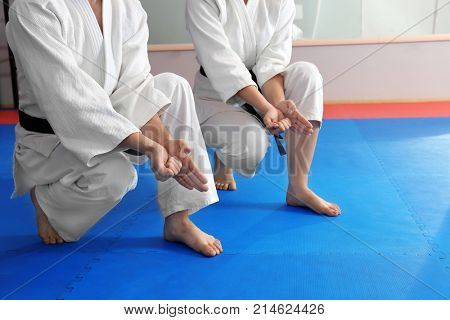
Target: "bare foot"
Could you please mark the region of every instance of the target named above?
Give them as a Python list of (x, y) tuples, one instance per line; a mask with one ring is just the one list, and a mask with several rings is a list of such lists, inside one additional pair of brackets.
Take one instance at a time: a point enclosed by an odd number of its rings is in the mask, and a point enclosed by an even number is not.
[(234, 191), (237, 189), (237, 188), (233, 173), (233, 169), (231, 168), (225, 167), (215, 153), (215, 166), (214, 173), (215, 185), (217, 190)]
[(221, 242), (213, 237), (205, 233), (196, 226), (193, 223), (189, 218), (187, 212), (185, 211), (173, 214), (165, 219), (164, 230), (164, 238), (166, 241), (183, 243), (194, 250), (206, 256), (210, 257), (215, 256), (223, 252)]
[(297, 190), (294, 192), (289, 190), (286, 196), (286, 203), (291, 206), (297, 206), (304, 207), (308, 208), (317, 213), (321, 215), (327, 215), (325, 216), (335, 217), (341, 214), (341, 208), (336, 204), (330, 203), (317, 196), (314, 192), (307, 188), (308, 189)]
[(45, 244), (61, 244), (65, 242), (54, 229), (50, 224), (47, 217), (45, 213), (39, 205), (37, 201), (35, 193), (35, 188), (31, 192), (31, 198), (36, 210), (36, 220), (38, 229), (38, 233), (40, 237)]

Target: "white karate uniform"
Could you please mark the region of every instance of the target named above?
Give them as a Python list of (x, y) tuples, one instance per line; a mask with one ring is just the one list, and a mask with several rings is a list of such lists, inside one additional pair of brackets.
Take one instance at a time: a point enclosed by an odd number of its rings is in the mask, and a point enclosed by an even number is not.
[(135, 133), (155, 115), (160, 114), (162, 120), (174, 137), (187, 139), (193, 146), (192, 156), (208, 178), (209, 191), (205, 193), (185, 189), (173, 179), (165, 182), (158, 182), (158, 199), (163, 217), (186, 209), (191, 213), (218, 200), (204, 143), (196, 115), (193, 98), (189, 84), (183, 79), (173, 74), (151, 75), (147, 49), (148, 30), (146, 14), (138, 0), (103, 0), (103, 33), (100, 28), (94, 13), (87, 0), (16, 0), (10, 10), (10, 20), (6, 29), (8, 41), (14, 53), (18, 68), (18, 79), (20, 91), (20, 109), (31, 116), (47, 119), (56, 134), (52, 135), (30, 132), (18, 125), (16, 129), (16, 142), (14, 160), (15, 196), (23, 195), (35, 187), (38, 201), (49, 218), (50, 223), (66, 241), (77, 241), (86, 231), (119, 202), (128, 191), (134, 188), (137, 179), (135, 169), (124, 154), (115, 148), (130, 134)]
[[(291, 63), (293, 22), (295, 17), (295, 4), (293, 0), (251, 0), (245, 5), (244, 0), (187, 0), (186, 19), (196, 50), (198, 62), (204, 67), (207, 78), (197, 73), (195, 80), (194, 93), (197, 111), (207, 145), (214, 147), (220, 160), (226, 165), (232, 167), (245, 176), (252, 176), (267, 150), (269, 141), (266, 131), (256, 118), (248, 114), (241, 108), (244, 103), (236, 94), (242, 89), (252, 85), (256, 86), (248, 70), (252, 70), (257, 78), (260, 88), (270, 79), (279, 74), (283, 75), (286, 98), (294, 101), (302, 114), (309, 120), (322, 122), (323, 102), (322, 78), (316, 66), (306, 62)], [(253, 128), (251, 132), (259, 131), (259, 134), (247, 134), (244, 128)]]

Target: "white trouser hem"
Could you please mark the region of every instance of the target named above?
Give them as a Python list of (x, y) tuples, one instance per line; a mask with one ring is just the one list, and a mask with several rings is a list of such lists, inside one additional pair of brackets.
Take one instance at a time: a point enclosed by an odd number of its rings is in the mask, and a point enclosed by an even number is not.
[(210, 199), (187, 203), (179, 204), (174, 205), (164, 209), (160, 209), (163, 218), (166, 218), (175, 213), (182, 211), (188, 210), (188, 214), (191, 215), (204, 208), (215, 203), (219, 202), (219, 197), (215, 196)]

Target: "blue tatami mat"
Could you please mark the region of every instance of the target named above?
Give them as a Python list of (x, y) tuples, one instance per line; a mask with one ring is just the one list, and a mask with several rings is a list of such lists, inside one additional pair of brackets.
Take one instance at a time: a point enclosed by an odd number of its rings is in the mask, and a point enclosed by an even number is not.
[(311, 174), (311, 186), (322, 196), (340, 204), (344, 214), (337, 218), (326, 218), (298, 208), (284, 206), (285, 189), (287, 185), (285, 160), (280, 162), (275, 147), (271, 150), (255, 178), (250, 180), (238, 177), (238, 192), (220, 192), (220, 202), (194, 215), (193, 220), (202, 228), (222, 241), (225, 252), (216, 258), (204, 258), (181, 245), (166, 243), (161, 238), (162, 222), (157, 212), (154, 183), (147, 167), (140, 167), (140, 185), (78, 243), (52, 247), (42, 245), (36, 235), (32, 207), (28, 198), (8, 200), (12, 188), (10, 157), (13, 140), (13, 126), (0, 126), (1, 168), (0, 215), (0, 297), (11, 299), (448, 299), (450, 295), (450, 147), (450, 118), (432, 119), (340, 120), (325, 121)]

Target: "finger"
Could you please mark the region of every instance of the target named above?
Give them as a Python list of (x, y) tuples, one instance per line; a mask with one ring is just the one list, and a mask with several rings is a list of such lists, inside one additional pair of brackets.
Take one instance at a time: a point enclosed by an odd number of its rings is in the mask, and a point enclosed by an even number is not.
[(179, 172), (180, 171), (176, 168), (174, 164), (169, 163), (166, 168), (166, 170), (165, 175), (169, 177), (169, 178), (172, 177), (176, 176)]
[(310, 128), (312, 131), (313, 127), (313, 126), (310, 121), (307, 120), (301, 113), (297, 111), (296, 114), (296, 120), (305, 127), (309, 130)]
[(288, 119), (287, 118), (282, 120), (281, 121), (281, 122), (284, 128), (284, 131), (288, 130), (292, 125), (292, 122)]
[(298, 121), (299, 122), (304, 126), (309, 129), (313, 128), (312, 124), (299, 112), (294, 102), (290, 100), (289, 100), (284, 104), (280, 105), (280, 111), (282, 111), (289, 119)]
[(295, 126), (293, 126), (289, 129), (296, 134), (303, 135), (305, 134), (303, 130), (304, 129), (299, 129), (298, 127), (294, 125)]
[(170, 169), (174, 174), (175, 175), (177, 175), (180, 171), (182, 167), (182, 164), (180, 160), (175, 157), (170, 157), (167, 163), (166, 162), (166, 167)]
[(202, 182), (196, 174), (197, 173), (191, 172), (189, 172), (186, 176), (187, 180), (188, 178), (192, 184), (193, 184), (194, 188), (201, 192), (205, 192), (208, 191), (208, 187), (207, 184)]
[(204, 182), (203, 177), (201, 176), (197, 176), (198, 173), (195, 171), (191, 171), (186, 173), (186, 177), (194, 187), (197, 190), (201, 192), (204, 192), (208, 190), (207, 182)]
[(192, 189), (196, 188), (195, 187), (195, 186), (191, 180), (185, 175), (182, 175), (181, 178), (184, 182), (187, 185)]
[(291, 125), (292, 127), (292, 122), (289, 118), (285, 118), (281, 120), (286, 124), (284, 125), (286, 125), (290, 127)]
[(294, 120), (294, 126), (303, 134), (309, 135), (313, 133), (313, 129), (308, 128), (306, 127), (300, 122), (296, 120), (295, 122)]
[(189, 164), (190, 173), (191, 171), (193, 174), (199, 181), (203, 185), (208, 183), (208, 179), (207, 178), (199, 169), (192, 159), (190, 159)]
[(178, 183), (187, 189), (192, 190), (194, 189), (192, 185), (191, 185), (185, 181), (184, 176), (176, 176), (175, 179)]

